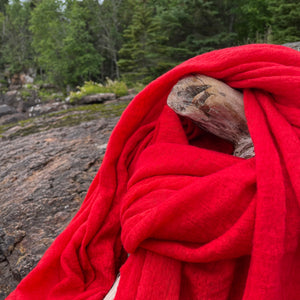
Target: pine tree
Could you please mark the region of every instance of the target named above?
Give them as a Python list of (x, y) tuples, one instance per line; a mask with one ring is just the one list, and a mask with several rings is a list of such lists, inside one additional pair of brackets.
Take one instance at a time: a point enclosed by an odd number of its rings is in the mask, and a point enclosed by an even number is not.
[(272, 35), (272, 42), (282, 44), (282, 43), (300, 41), (300, 8), (299, 1), (295, 0), (269, 0), (269, 10), (272, 15), (271, 21)]
[(8, 0), (0, 0), (0, 13), (4, 14), (6, 9), (7, 3), (8, 5)]
[(27, 70), (32, 64), (33, 54), (31, 45), (32, 37), (29, 28), (30, 8), (27, 2), (23, 3), (19, 0), (13, 0), (10, 4), (5, 6), (5, 15), (2, 14), (1, 21), (2, 25), (1, 40), (1, 53), (3, 68), (5, 64), (8, 67), (8, 71), (12, 74)]
[(132, 22), (124, 31), (123, 38), (124, 36), (124, 43), (119, 53), (121, 58), (118, 63), (121, 70), (127, 81), (140, 81), (146, 83), (157, 77), (155, 67), (159, 61), (163, 60), (161, 44), (164, 38), (161, 34), (160, 27), (154, 16), (154, 10), (151, 1), (143, 0), (137, 0), (134, 6), (134, 10), (132, 18)]
[(223, 4), (218, 1), (192, 0), (172, 0), (159, 2), (160, 4), (157, 15), (162, 30), (162, 34), (167, 37), (164, 44), (164, 48), (167, 55), (166, 56), (172, 59), (174, 63), (178, 63), (191, 57), (214, 49), (232, 45), (234, 41), (234, 34), (229, 31), (223, 20), (222, 15)]
[(269, 10), (269, 5), (268, 0), (250, 0), (246, 1), (240, 0), (232, 0), (227, 2), (227, 8), (228, 14), (234, 22), (232, 22), (232, 29), (237, 35), (237, 41), (239, 44), (250, 43), (254, 43), (269, 42), (271, 37), (270, 36), (270, 26), (271, 14)]

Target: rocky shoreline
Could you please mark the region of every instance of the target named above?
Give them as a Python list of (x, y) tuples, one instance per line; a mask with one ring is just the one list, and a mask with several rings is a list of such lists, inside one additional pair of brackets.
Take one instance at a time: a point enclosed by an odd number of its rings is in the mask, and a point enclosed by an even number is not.
[(112, 93), (102, 93), (84, 96), (75, 103), (70, 103), (70, 98), (65, 95), (61, 92), (57, 91), (55, 87), (45, 85), (37, 86), (29, 85), (25, 84), (24, 86), (12, 86), (6, 91), (0, 90), (0, 126), (39, 116), (54, 112), (68, 109), (77, 105), (99, 104), (109, 101), (131, 101), (135, 95), (134, 90), (128, 91), (132, 93), (122, 97), (118, 97)]
[[(82, 101), (78, 107), (62, 101), (35, 102), (30, 105), (20, 96), (21, 92), (7, 93), (2, 99), (0, 108), (5, 106), (7, 113), (0, 113), (0, 280), (0, 300), (4, 299), (30, 271), (34, 267), (55, 238), (67, 225), (78, 210), (95, 175), (102, 161), (110, 135), (120, 116), (132, 97), (104, 100), (96, 102), (95, 99), (87, 105)], [(52, 107), (47, 111), (30, 117), (30, 112), (37, 111), (37, 105)]]

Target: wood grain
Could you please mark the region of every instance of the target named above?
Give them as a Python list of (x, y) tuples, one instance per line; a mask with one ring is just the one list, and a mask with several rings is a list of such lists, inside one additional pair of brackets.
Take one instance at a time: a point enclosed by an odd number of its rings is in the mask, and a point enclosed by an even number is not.
[(167, 99), (167, 104), (178, 114), (191, 119), (200, 127), (207, 131), (232, 142), (235, 149), (233, 155), (244, 158), (249, 158), (254, 156), (254, 150), (253, 143), (248, 130), (247, 122), (244, 111), (243, 94), (224, 83), (213, 78), (202, 75), (191, 75), (180, 80), (173, 88)]

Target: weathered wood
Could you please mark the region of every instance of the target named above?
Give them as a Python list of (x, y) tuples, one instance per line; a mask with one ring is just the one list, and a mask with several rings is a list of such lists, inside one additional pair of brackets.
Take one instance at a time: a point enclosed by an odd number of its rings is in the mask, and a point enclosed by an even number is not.
[(113, 300), (115, 297), (117, 290), (118, 285), (120, 280), (120, 275), (119, 273), (112, 287), (109, 292), (105, 297), (103, 300)]
[(220, 137), (230, 141), (234, 144), (235, 149), (233, 155), (245, 158), (249, 158), (254, 156), (254, 147), (248, 130), (246, 117), (244, 112), (243, 97), (242, 93), (230, 87), (224, 83), (213, 78), (202, 75), (191, 75), (180, 80), (173, 88), (167, 99), (167, 104), (178, 114), (192, 119), (198, 126)]

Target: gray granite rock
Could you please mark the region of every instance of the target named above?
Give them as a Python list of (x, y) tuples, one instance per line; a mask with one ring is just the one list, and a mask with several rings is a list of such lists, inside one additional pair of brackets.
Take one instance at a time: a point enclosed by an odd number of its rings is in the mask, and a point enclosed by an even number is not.
[(17, 136), (12, 139), (0, 140), (0, 299), (2, 300), (17, 286), (18, 282), (28, 274), (37, 263), (58, 234), (64, 229), (78, 210), (91, 183), (101, 163), (109, 137), (119, 117), (114, 117), (109, 119), (100, 118), (71, 127), (55, 128), (23, 137)]
[(0, 105), (0, 117), (2, 117), (2, 116), (15, 113), (17, 111), (14, 108), (9, 106), (5, 104), (1, 104), (3, 105)]
[(64, 110), (68, 108), (68, 105), (64, 103), (60, 102), (53, 102), (55, 103), (50, 103), (38, 104), (29, 108), (28, 110), (29, 114), (29, 117), (33, 117), (45, 114), (56, 111), (60, 110)]
[(283, 46), (284, 46), (295, 49), (295, 50), (300, 51), (300, 40), (299, 42), (295, 42), (283, 44)]
[(116, 95), (113, 93), (97, 93), (99, 94), (94, 94), (85, 96), (83, 97), (75, 103), (82, 104), (87, 104), (98, 103), (102, 103), (106, 101), (116, 99)]
[(23, 113), (14, 113), (12, 114), (0, 116), (0, 125), (3, 125), (17, 122), (23, 120), (27, 118), (27, 115)]
[(137, 94), (128, 94), (130, 95), (126, 95), (118, 98), (119, 101), (129, 101), (133, 100), (136, 95)]

